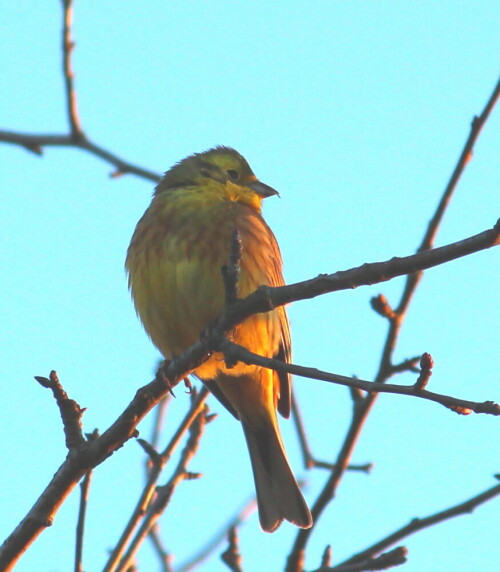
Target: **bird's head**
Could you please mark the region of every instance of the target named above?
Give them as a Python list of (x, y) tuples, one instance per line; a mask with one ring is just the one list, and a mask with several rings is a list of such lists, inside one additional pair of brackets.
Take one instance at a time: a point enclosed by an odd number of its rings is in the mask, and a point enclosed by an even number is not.
[(243, 202), (258, 208), (263, 198), (279, 194), (276, 190), (258, 180), (254, 174), (245, 158), (235, 150), (229, 147), (219, 146), (205, 152), (192, 155), (182, 160), (167, 171), (156, 189), (156, 195), (166, 191), (173, 191), (184, 188), (197, 188), (211, 190), (215, 192), (219, 191), (232, 200)]

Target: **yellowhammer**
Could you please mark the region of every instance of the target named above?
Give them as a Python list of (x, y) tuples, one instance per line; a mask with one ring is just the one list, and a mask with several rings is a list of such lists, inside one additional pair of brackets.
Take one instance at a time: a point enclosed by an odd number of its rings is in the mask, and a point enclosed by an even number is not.
[[(198, 340), (201, 332), (222, 312), (225, 293), (220, 267), (228, 263), (234, 229), (239, 232), (242, 246), (238, 295), (244, 298), (262, 284), (274, 286), (283, 285), (281, 254), (275, 237), (261, 215), (261, 200), (278, 192), (257, 180), (247, 162), (237, 151), (227, 147), (217, 147), (206, 152), (190, 156), (171, 168), (157, 186), (151, 204), (137, 225), (127, 255), (126, 266), (136, 310), (153, 342), (166, 358), (173, 358)], [(222, 355), (215, 354), (193, 372), (242, 424), (252, 463), (261, 525), (266, 532), (274, 531), (284, 519), (304, 528), (312, 526), (311, 515), (289, 466), (278, 424), (276, 409), (286, 418), (290, 413), (290, 376), (263, 368), (239, 363), (233, 368), (227, 368)], [(289, 326), (284, 307), (252, 316), (230, 333), (234, 341), (261, 355), (289, 361), (291, 350)]]

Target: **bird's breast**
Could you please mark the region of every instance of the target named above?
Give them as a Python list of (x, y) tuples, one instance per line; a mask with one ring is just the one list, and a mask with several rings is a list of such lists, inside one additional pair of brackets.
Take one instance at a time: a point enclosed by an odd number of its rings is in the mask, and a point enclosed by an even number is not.
[[(225, 295), (221, 269), (229, 260), (234, 229), (239, 232), (242, 246), (238, 295), (244, 297), (263, 284), (275, 285), (281, 281), (281, 260), (274, 236), (257, 210), (233, 201), (221, 201), (207, 205), (187, 205), (181, 201), (157, 205), (154, 201), (138, 224), (126, 259), (130, 285), (137, 311), (150, 337), (166, 358), (180, 353), (195, 342), (206, 327), (222, 313)], [(279, 319), (276, 312), (251, 317), (235, 331), (236, 342), (258, 351), (262, 345), (274, 348), (278, 346), (280, 333)], [(219, 356), (204, 366), (205, 373), (224, 366)]]

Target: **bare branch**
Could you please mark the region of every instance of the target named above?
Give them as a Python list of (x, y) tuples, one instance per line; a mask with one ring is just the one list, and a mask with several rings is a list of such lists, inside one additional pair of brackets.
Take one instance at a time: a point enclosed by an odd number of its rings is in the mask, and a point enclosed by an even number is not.
[(85, 522), (86, 511), (88, 503), (88, 497), (91, 479), (93, 471), (89, 470), (80, 484), (80, 499), (78, 519), (76, 531), (75, 567), (74, 568), (75, 572), (83, 572), (83, 545)]
[(361, 562), (350, 564), (340, 565), (332, 567), (323, 567), (313, 572), (360, 572), (386, 570), (406, 563), (407, 559), (406, 557), (408, 552), (405, 547), (398, 547), (388, 552), (384, 553), (377, 557), (373, 558), (367, 558)]
[(67, 112), (68, 119), (70, 126), (71, 135), (76, 140), (83, 134), (78, 114), (76, 93), (74, 87), (74, 76), (71, 63), (71, 56), (75, 45), (71, 35), (71, 29), (73, 17), (73, 0), (62, 0), (64, 14), (63, 19), (62, 49), (63, 57), (63, 76), (65, 81), (65, 85)]
[[(494, 227), (469, 238), (431, 250), (404, 257), (395, 257), (385, 262), (369, 263), (349, 270), (337, 272), (333, 274), (324, 274), (312, 279), (280, 287), (261, 286), (252, 294), (243, 300), (239, 300), (227, 310), (227, 320), (230, 324), (234, 320), (245, 319), (256, 312), (267, 312), (278, 306), (301, 300), (313, 298), (323, 294), (379, 283), (390, 280), (396, 277), (415, 273), (417, 271), (431, 268), (470, 254), (496, 246), (500, 245), (500, 219)], [(403, 318), (399, 316), (398, 323)]]
[(33, 134), (0, 130), (0, 142), (14, 144), (24, 148), (38, 155), (43, 155), (43, 147), (71, 147), (80, 149), (98, 157), (116, 167), (113, 177), (122, 174), (133, 174), (143, 178), (157, 183), (161, 177), (159, 174), (128, 162), (101, 146), (93, 142), (85, 135), (81, 135), (78, 140), (75, 140), (72, 135), (62, 134)]
[(494, 415), (500, 415), (500, 406), (492, 401), (480, 402), (475, 402), (427, 391), (416, 384), (409, 386), (373, 382), (326, 372), (315, 368), (305, 367), (258, 355), (226, 339), (221, 341), (217, 349), (228, 355), (227, 359), (233, 362), (240, 361), (244, 363), (257, 365), (278, 371), (283, 371), (306, 378), (320, 380), (363, 390), (369, 394), (387, 393), (410, 396), (437, 402), (454, 411), (458, 408), (462, 409), (461, 413), (466, 414), (466, 412), (483, 413)]
[(158, 527), (158, 523), (151, 528), (148, 534), (148, 537), (151, 541), (153, 545), (155, 551), (158, 557), (161, 569), (160, 568), (161, 572), (173, 572), (172, 563), (172, 558), (170, 554), (163, 545), (160, 535)]
[(52, 390), (53, 395), (59, 408), (66, 439), (66, 445), (69, 450), (77, 448), (87, 443), (82, 432), (82, 418), (85, 408), (81, 408), (77, 402), (69, 398), (67, 394), (60, 383), (57, 372), (52, 370), (48, 378), (40, 376), (35, 376), (35, 379), (44, 387)]
[[(292, 391), (292, 400), (291, 402), (293, 417), (298, 435), (303, 458), (304, 465), (306, 469), (317, 468), (333, 470), (334, 464), (318, 460), (317, 460), (312, 453), (307, 437), (299, 406)], [(373, 463), (362, 464), (363, 465), (350, 464), (348, 467), (348, 471), (369, 473), (373, 467)]]
[(415, 518), (406, 525), (402, 527), (375, 544), (344, 561), (340, 566), (358, 563), (364, 560), (380, 553), (387, 548), (414, 533), (449, 519), (465, 514), (470, 514), (479, 506), (500, 494), (500, 484), (497, 485), (464, 502), (435, 514), (424, 518)]
[(433, 247), (438, 228), (443, 218), (445, 210), (448, 205), (460, 178), (465, 168), (472, 157), (474, 146), (481, 132), (500, 96), (500, 78), (492, 93), (481, 114), (473, 118), (471, 125), (470, 133), (458, 160), (454, 170), (446, 187), (440, 202), (429, 224), (421, 245), (419, 251), (427, 250)]
[(314, 458), (310, 447), (302, 417), (294, 392), (292, 390), (291, 401), (291, 406), (293, 417), (297, 432), (302, 453), (304, 467), (307, 469), (314, 467)]
[(242, 562), (242, 558), (239, 552), (238, 543), (237, 530), (234, 526), (229, 529), (228, 536), (229, 543), (228, 547), (221, 555), (221, 559), (228, 567), (232, 572), (244, 572), (241, 566)]
[(116, 169), (113, 175), (132, 174), (157, 183), (160, 179), (160, 175), (126, 161), (90, 140), (85, 134), (81, 125), (77, 109), (77, 102), (71, 58), (75, 44), (72, 38), (71, 31), (73, 8), (73, 0), (61, 0), (63, 8), (63, 21), (61, 42), (62, 46), (62, 63), (65, 91), (66, 109), (69, 126), (69, 134), (32, 134), (0, 130), (0, 142), (17, 145), (38, 155), (42, 155), (44, 147), (60, 146), (77, 148), (90, 153), (113, 165)]

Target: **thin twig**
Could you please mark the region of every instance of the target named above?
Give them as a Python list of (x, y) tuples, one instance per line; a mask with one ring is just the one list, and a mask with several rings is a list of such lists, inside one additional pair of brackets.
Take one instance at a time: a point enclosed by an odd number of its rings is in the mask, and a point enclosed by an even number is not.
[(74, 76), (71, 58), (75, 45), (71, 33), (71, 29), (73, 17), (73, 0), (62, 0), (64, 14), (63, 19), (62, 49), (63, 57), (63, 75), (65, 82), (65, 89), (67, 113), (72, 138), (76, 140), (83, 134), (77, 109), (77, 101), (76, 92), (74, 86)]
[(228, 539), (229, 543), (227, 548), (221, 555), (221, 559), (228, 567), (232, 572), (243, 572), (242, 566), (242, 558), (239, 552), (237, 531), (236, 527), (230, 527), (228, 534)]
[[(159, 442), (167, 406), (172, 396), (169, 392), (160, 402), (155, 409), (155, 415), (149, 444), (155, 452), (158, 448)], [(170, 557), (166, 552), (163, 547), (161, 540), (158, 522), (151, 530), (149, 535), (153, 548), (157, 554), (160, 564), (163, 568), (163, 572), (171, 572), (170, 563)], [(145, 461), (145, 465), (146, 481), (148, 478), (152, 468), (152, 461), (149, 455)]]
[(423, 529), (458, 516), (472, 513), (479, 506), (499, 495), (500, 495), (500, 483), (472, 498), (453, 507), (449, 508), (427, 517), (414, 519), (385, 538), (366, 549), (358, 553), (341, 563), (339, 566), (357, 563), (381, 553), (381, 552), (405, 538)]
[(158, 522), (149, 530), (148, 537), (152, 543), (160, 564), (160, 572), (173, 572), (172, 563), (172, 558), (171, 556), (164, 546), (161, 537), (158, 527)]
[(313, 572), (360, 572), (385, 570), (405, 564), (407, 561), (407, 556), (408, 550), (404, 547), (398, 547), (388, 552), (384, 553), (377, 557), (373, 558), (368, 558), (358, 563), (352, 564), (340, 565), (329, 568), (322, 568)]
[(61, 0), (63, 8), (61, 45), (62, 49), (62, 66), (64, 82), (66, 109), (66, 113), (69, 125), (69, 134), (35, 134), (0, 130), (0, 142), (17, 145), (37, 155), (42, 155), (44, 147), (55, 147), (60, 146), (78, 148), (100, 158), (114, 166), (115, 170), (112, 176), (116, 176), (124, 174), (133, 174), (148, 180), (158, 182), (161, 178), (159, 174), (153, 172), (128, 162), (90, 140), (85, 134), (81, 125), (77, 107), (77, 97), (74, 82), (74, 75), (71, 58), (75, 44), (73, 40), (71, 31), (73, 11), (73, 0)]
[(291, 399), (291, 404), (292, 414), (300, 444), (300, 448), (302, 452), (303, 462), (306, 469), (312, 468), (314, 465), (314, 458), (309, 443), (302, 418), (301, 412), (294, 394), (296, 393), (292, 392)]
[(74, 568), (75, 572), (83, 572), (83, 544), (85, 523), (86, 511), (88, 503), (88, 496), (92, 474), (92, 470), (88, 470), (80, 485), (81, 491), (80, 496), (79, 511), (76, 532), (75, 563)]
[[(158, 447), (160, 436), (162, 432), (163, 423), (166, 411), (166, 408), (169, 403), (171, 398), (171, 394), (169, 393), (161, 400), (155, 409), (155, 414), (150, 440), (149, 442), (154, 449), (157, 449)], [(146, 466), (147, 470), (147, 473), (149, 473), (149, 462)]]
[(257, 365), (278, 371), (281, 371), (307, 378), (329, 382), (349, 387), (353, 387), (374, 395), (380, 393), (388, 393), (415, 397), (439, 403), (452, 410), (461, 409), (460, 413), (482, 413), (494, 415), (500, 415), (500, 406), (492, 401), (480, 402), (470, 401), (428, 391), (416, 384), (408, 386), (368, 381), (344, 376), (323, 371), (316, 368), (299, 366), (291, 363), (286, 363), (279, 360), (258, 355), (224, 338), (217, 349), (228, 355), (228, 359), (233, 363), (240, 361), (246, 364)]
[[(334, 464), (318, 460), (312, 454), (299, 407), (294, 393), (292, 391), (292, 398), (291, 402), (293, 417), (295, 423), (298, 436), (303, 457), (304, 465), (306, 469), (315, 468), (319, 468), (333, 470)], [(348, 471), (369, 473), (373, 467), (373, 463), (360, 464), (362, 465), (350, 464), (348, 467)]]
[(427, 250), (433, 247), (438, 228), (443, 218), (445, 211), (456, 188), (458, 182), (466, 166), (472, 158), (474, 146), (480, 134), (500, 96), (500, 79), (499, 79), (485, 107), (480, 115), (473, 118), (469, 135), (453, 172), (446, 187), (438, 207), (431, 220), (419, 250)]
[(83, 435), (82, 428), (82, 417), (85, 410), (75, 401), (69, 398), (62, 386), (56, 371), (52, 370), (47, 378), (40, 376), (35, 376), (35, 378), (42, 386), (51, 390), (58, 406), (63, 424), (67, 449), (71, 450), (85, 445), (86, 441)]
[(157, 182), (161, 179), (161, 175), (157, 173), (138, 166), (125, 160), (101, 146), (95, 143), (86, 136), (75, 141), (72, 135), (64, 134), (36, 134), (16, 132), (4, 130), (0, 130), (0, 142), (8, 143), (20, 146), (38, 155), (43, 155), (43, 147), (68, 147), (77, 148), (98, 157), (116, 168), (112, 175), (114, 177), (121, 174), (133, 174), (150, 181)]

